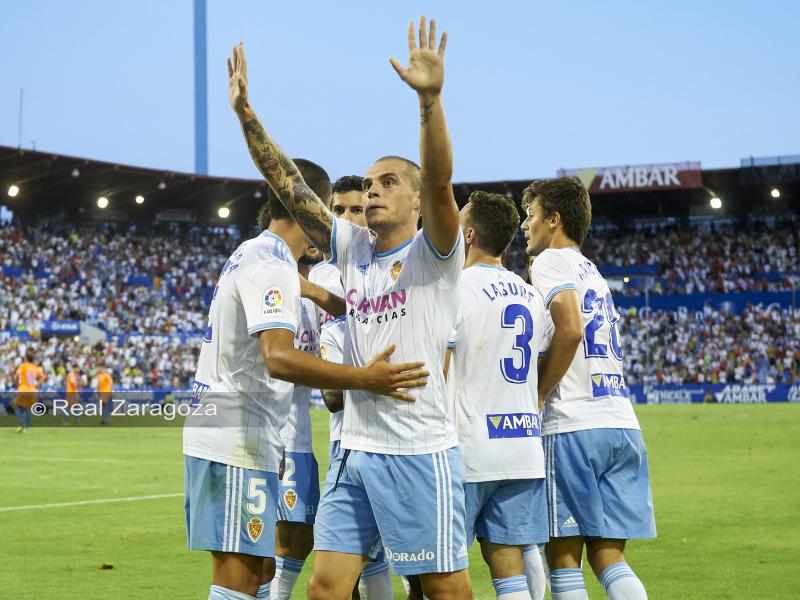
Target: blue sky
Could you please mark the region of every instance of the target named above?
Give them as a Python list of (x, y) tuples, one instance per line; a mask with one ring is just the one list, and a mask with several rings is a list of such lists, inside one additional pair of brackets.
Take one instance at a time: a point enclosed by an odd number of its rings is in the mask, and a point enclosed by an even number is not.
[[(248, 54), (252, 102), (268, 129), (291, 155), (308, 157), (326, 167), (332, 176), (365, 172), (372, 160), (387, 153), (418, 157), (417, 100), (389, 66), (388, 56), (406, 59), (405, 31), (409, 20), (428, 13), (449, 33), (444, 99), (453, 138), (456, 182), (553, 176), (558, 168), (700, 160), (704, 167), (736, 166), (741, 157), (800, 153), (800, 35), (800, 3), (789, 1), (735, 2), (671, 1), (474, 2), (276, 1), (208, 0), (209, 166), (212, 175), (257, 177), (227, 101), (225, 59), (235, 41), (244, 40)], [(179, 171), (194, 170), (192, 0), (80, 1), (33, 0), (1, 3), (0, 14), (0, 144), (17, 146), (19, 88), (25, 89), (23, 146), (90, 158)]]

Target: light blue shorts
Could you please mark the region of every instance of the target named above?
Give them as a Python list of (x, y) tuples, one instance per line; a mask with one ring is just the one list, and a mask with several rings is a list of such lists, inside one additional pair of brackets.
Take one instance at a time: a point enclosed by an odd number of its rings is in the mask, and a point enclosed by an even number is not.
[(650, 489), (646, 448), (640, 430), (600, 428), (543, 436), (547, 479), (547, 494), (551, 537), (583, 536), (588, 538), (631, 539), (656, 537), (656, 532), (652, 497)]
[(401, 575), (460, 571), (468, 566), (465, 526), (464, 468), (460, 451), (455, 448), (433, 454), (411, 455), (389, 455), (350, 450), (337, 467), (329, 469), (316, 523), (314, 549), (363, 555), (375, 559), (383, 545), (385, 556), (394, 573)]
[[(328, 472), (335, 468), (338, 472), (339, 465), (344, 451), (340, 445), (340, 440), (334, 440), (329, 443), (329, 455)], [(327, 484), (327, 478), (326, 481)]]
[(466, 483), (467, 540), (471, 544), (474, 538), (485, 539), (493, 543), (514, 546), (546, 543), (549, 539), (548, 519), (545, 478), (535, 479), (505, 480), (470, 483)]
[(275, 527), (274, 517), (276, 510), (279, 484), (277, 473), (235, 467), (185, 455), (185, 511), (189, 549), (239, 553), (255, 556), (274, 557)]
[(285, 465), (283, 477), (280, 481), (280, 494), (277, 512), (277, 520), (297, 523), (314, 524), (320, 497), (318, 465), (313, 453), (287, 452), (285, 454)]

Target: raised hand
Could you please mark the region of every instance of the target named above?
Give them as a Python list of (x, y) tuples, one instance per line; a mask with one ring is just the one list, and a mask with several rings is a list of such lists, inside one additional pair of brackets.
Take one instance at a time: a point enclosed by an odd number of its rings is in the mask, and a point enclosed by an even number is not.
[(392, 345), (374, 357), (364, 368), (367, 375), (364, 388), (375, 393), (411, 402), (415, 401), (414, 395), (400, 390), (424, 387), (430, 372), (423, 370), (424, 362), (415, 362), (399, 364), (391, 364), (387, 361), (396, 348)]
[(248, 92), (247, 69), (246, 59), (242, 42), (233, 47), (233, 57), (227, 59), (229, 99), (231, 106), (236, 113), (242, 113), (248, 105)]
[(407, 68), (403, 68), (402, 64), (394, 57), (390, 58), (391, 64), (402, 80), (420, 94), (439, 94), (442, 88), (444, 79), (444, 55), (447, 38), (447, 33), (442, 33), (437, 52), (436, 47), (436, 20), (431, 20), (429, 33), (427, 32), (425, 16), (420, 18), (419, 33), (419, 47), (414, 32), (414, 22), (410, 22), (408, 30), (409, 64)]

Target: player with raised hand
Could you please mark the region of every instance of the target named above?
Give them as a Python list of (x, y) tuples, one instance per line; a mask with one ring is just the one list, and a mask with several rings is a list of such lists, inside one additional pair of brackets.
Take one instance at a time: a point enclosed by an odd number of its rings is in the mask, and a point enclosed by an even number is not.
[(530, 591), (524, 572), (523, 547), (548, 542), (548, 530), (544, 462), (538, 410), (536, 361), (544, 342), (545, 309), (541, 295), (517, 275), (502, 267), (502, 257), (517, 232), (520, 219), (515, 203), (499, 194), (475, 191), (461, 212), (461, 224), (467, 249), (464, 273), (459, 285), (460, 299), (458, 314), (450, 343), (449, 373), (455, 377), (455, 410), (458, 433), (467, 473), (466, 497), (468, 542), (477, 537), (485, 560), (490, 570), (497, 597), (506, 600), (529, 600), (544, 598), (544, 586)]
[[(224, 600), (268, 597), (274, 570), (275, 519), (277, 507), (279, 465), (284, 444), (279, 435), (289, 411), (294, 383), (321, 388), (361, 387), (405, 401), (414, 399), (406, 389), (424, 385), (426, 375), (419, 362), (395, 365), (385, 362), (393, 350), (390, 346), (363, 367), (336, 366), (293, 347), (299, 323), (300, 297), (297, 261), (309, 244), (306, 236), (274, 195), (270, 194), (270, 222), (262, 234), (241, 244), (224, 265), (213, 295), (193, 389), (193, 400), (200, 410), (186, 418), (184, 430), (186, 513), (189, 548), (212, 552), (212, 584), (209, 599)], [(330, 194), (330, 182), (324, 170), (309, 161), (297, 161), (305, 179), (322, 198)]]
[[(341, 271), (347, 304), (347, 363), (361, 365), (374, 349), (388, 342), (396, 345), (399, 360), (424, 360), (431, 374), (426, 387), (414, 392), (414, 403), (401, 403), (379, 394), (346, 391), (341, 447), (347, 450), (336, 486), (323, 494), (317, 518), (314, 567), (308, 590), (309, 598), (349, 598), (362, 567), (376, 554), (382, 539), (388, 562), (397, 574), (420, 574), (425, 594), (431, 599), (472, 598), (468, 574), (464, 516), (463, 465), (448, 405), (443, 370), (444, 356), (457, 305), (457, 285), (463, 265), (463, 245), (452, 187), (452, 152), (441, 95), (446, 34), (442, 36), (438, 48), (435, 21), (428, 30), (424, 18), (420, 22), (418, 46), (412, 22), (408, 28), (409, 68), (392, 59), (392, 66), (419, 97), (421, 168), (408, 159), (388, 155), (374, 163), (364, 178), (366, 229), (335, 217), (306, 184), (291, 161), (268, 134), (248, 102), (246, 68), (242, 46), (236, 47), (229, 85), (238, 99), (234, 104), (250, 153), (266, 180), (310, 239)], [(420, 214), (424, 229), (416, 231)]]
[(553, 323), (552, 340), (539, 373), (538, 396), (544, 405), (543, 430), (547, 470), (550, 536), (546, 551), (551, 573), (551, 589), (554, 600), (578, 600), (588, 598), (580, 567), (584, 544), (590, 565), (612, 600), (644, 600), (647, 596), (642, 583), (627, 564), (623, 553), (627, 539), (656, 537), (645, 444), (628, 393), (622, 367), (622, 346), (618, 323), (620, 318), (607, 283), (594, 264), (579, 252), (591, 222), (591, 205), (588, 193), (577, 179), (563, 177), (533, 182), (523, 193), (523, 207), (528, 213), (522, 227), (526, 237), (528, 254), (536, 257), (531, 270), (531, 281), (544, 297)]

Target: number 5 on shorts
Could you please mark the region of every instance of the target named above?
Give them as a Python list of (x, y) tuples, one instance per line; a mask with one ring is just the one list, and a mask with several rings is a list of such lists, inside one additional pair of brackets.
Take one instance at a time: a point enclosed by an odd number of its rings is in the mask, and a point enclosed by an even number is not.
[[(267, 480), (263, 478), (254, 478), (249, 478), (248, 495), (247, 493), (248, 502), (246, 507), (248, 512), (251, 514), (256, 515), (262, 514), (265, 510), (267, 503), (267, 496), (264, 489), (258, 489), (261, 487), (266, 488), (267, 484)], [(255, 502), (251, 501), (255, 498)]]

